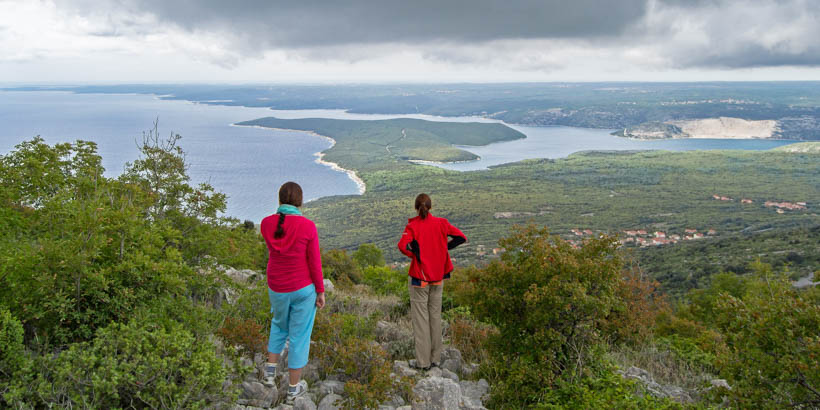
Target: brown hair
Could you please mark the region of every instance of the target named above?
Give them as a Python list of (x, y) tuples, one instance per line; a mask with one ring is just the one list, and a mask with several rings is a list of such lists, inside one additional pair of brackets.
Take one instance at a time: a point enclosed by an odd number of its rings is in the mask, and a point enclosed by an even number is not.
[(417, 211), (419, 216), (424, 220), (427, 216), (432, 206), (431, 200), (430, 196), (424, 193), (421, 193), (416, 197), (415, 202), (415, 208)]
[[(279, 190), (279, 204), (286, 204), (298, 207), (301, 207), (302, 203), (302, 189), (296, 182), (287, 182), (281, 186)], [(286, 215), (280, 212), (276, 230), (274, 234), (274, 238), (281, 238), (284, 234), (283, 223)]]

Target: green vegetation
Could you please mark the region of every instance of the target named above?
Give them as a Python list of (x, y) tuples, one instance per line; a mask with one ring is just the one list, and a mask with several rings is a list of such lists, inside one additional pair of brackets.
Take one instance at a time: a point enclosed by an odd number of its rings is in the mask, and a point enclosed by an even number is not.
[[(570, 229), (585, 229), (613, 234), (636, 229), (682, 234), (685, 229), (716, 230), (716, 237), (635, 251), (636, 261), (677, 295), (695, 286), (709, 274), (728, 269), (742, 274), (754, 257), (778, 266), (789, 262), (795, 274), (804, 276), (817, 269), (816, 207), (820, 200), (820, 162), (813, 153), (727, 151), (580, 153), (558, 160), (531, 160), (495, 167), (486, 171), (460, 172), (409, 163), (368, 140), (386, 141), (390, 137), (376, 134), (382, 130), (398, 136), (404, 120), (368, 121), (262, 119), (251, 124), (313, 130), (338, 140), (336, 145), (327, 151), (326, 158), (346, 168), (355, 170), (368, 186), (365, 195), (319, 199), (306, 205), (306, 214), (317, 222), (323, 247), (353, 250), (360, 244), (372, 242), (386, 252), (388, 261), (404, 262), (395, 245), (407, 217), (413, 217), (412, 199), (421, 191), (434, 196), (433, 213), (447, 218), (466, 232), (470, 242), (453, 252), (460, 263), (486, 263), (501, 236), (514, 224), (532, 222), (550, 227), (552, 232), (570, 238)], [(413, 120), (407, 124), (421, 124), (440, 141), (451, 141), (455, 125)], [(778, 214), (774, 208), (763, 206), (766, 201), (808, 202), (809, 210), (796, 210)], [(464, 132), (485, 128), (476, 139), (488, 140), (490, 135), (505, 136), (495, 125), (471, 124)], [(729, 202), (712, 199), (715, 194), (732, 198)], [(753, 199), (753, 204), (740, 203), (741, 199)], [(415, 138), (408, 132), (407, 144)]]
[(221, 217), (226, 198), (207, 185), (190, 186), (177, 135), (162, 139), (153, 131), (146, 134), (139, 159), (128, 165), (120, 178), (105, 178), (94, 142), (48, 145), (38, 138), (18, 145), (16, 150), (0, 158), (0, 219), (4, 228), (0, 234), (0, 315), (2, 354), (3, 403), (10, 406), (163, 407), (203, 407), (207, 404), (232, 401), (237, 391), (222, 386), (227, 374), (223, 359), (233, 357), (232, 349), (218, 349), (210, 339), (224, 316), (216, 307), (221, 287), (231, 286), (232, 281), (213, 268), (224, 263), (240, 268), (264, 267), (264, 246), (257, 234), (240, 227), (238, 220)]
[[(480, 368), (473, 376), (490, 379), (492, 407), (579, 408), (698, 408), (718, 406), (724, 401), (737, 408), (812, 408), (820, 404), (820, 288), (793, 289), (789, 281), (797, 267), (816, 263), (817, 229), (812, 208), (779, 214), (759, 203), (766, 199), (817, 202), (818, 160), (811, 154), (738, 152), (583, 154), (559, 161), (529, 161), (482, 172), (459, 173), (407, 163), (398, 157), (381, 163), (345, 153), (354, 142), (355, 129), (329, 152), (343, 167), (358, 163), (369, 188), (365, 196), (325, 199), (307, 207), (308, 217), (317, 217), (323, 237), (323, 270), (337, 285), (316, 321), (309, 379), (333, 377), (345, 383), (342, 407), (375, 407), (397, 396), (411, 401), (413, 379), (391, 377), (392, 361), (411, 358), (406, 271), (388, 268), (380, 248), (391, 249), (418, 190), (434, 194), (434, 210), (465, 230), (473, 243), (456, 256), (472, 254), (481, 243), (506, 249), (501, 256), (482, 267), (459, 268), (445, 286), (446, 337)], [(225, 198), (206, 185), (190, 186), (178, 136), (160, 140), (154, 131), (147, 134), (139, 157), (120, 178), (104, 178), (94, 143), (48, 145), (35, 138), (0, 159), (0, 255), (0, 406), (9, 407), (194, 408), (232, 406), (250, 369), (240, 363), (262, 353), (269, 328), (264, 242), (246, 224), (221, 216)], [(741, 247), (774, 253), (779, 264), (792, 263), (788, 271), (757, 262), (745, 267), (744, 274), (704, 271), (699, 280), (662, 280), (675, 286), (680, 296), (672, 305), (611, 235), (588, 236), (579, 246), (540, 227), (544, 221), (559, 227), (593, 227), (598, 231), (644, 227), (671, 230), (691, 226), (737, 232), (733, 235), (666, 249), (670, 265), (643, 255), (643, 266), (684, 266), (669, 276), (679, 278), (693, 258), (717, 246), (734, 267), (747, 259), (730, 257)], [(669, 374), (686, 375), (689, 399), (656, 398), (648, 386), (618, 374), (634, 364), (648, 367), (657, 380), (667, 382)], [(754, 205), (710, 199), (712, 194), (754, 198)], [(770, 251), (788, 239), (795, 255)], [(709, 386), (715, 377), (724, 378), (733, 389)], [(532, 219), (539, 225), (510, 226), (510, 222)], [(353, 254), (332, 247), (348, 240)], [(495, 218), (495, 212), (531, 212)], [(432, 124), (427, 133), (444, 142)], [(225, 266), (252, 269), (241, 275)], [(501, 129), (475, 135), (507, 135)], [(713, 264), (708, 255), (694, 264)]]
[(490, 143), (525, 138), (524, 134), (500, 124), (432, 122), (414, 119), (397, 119), (376, 121), (360, 120), (300, 119), (286, 120), (269, 117), (237, 123), (242, 125), (310, 131), (333, 138), (338, 144), (327, 152), (325, 159), (362, 172), (407, 164), (406, 160), (420, 160), (444, 162), (462, 161), (476, 159), (474, 154), (453, 147), (453, 145), (485, 145)]

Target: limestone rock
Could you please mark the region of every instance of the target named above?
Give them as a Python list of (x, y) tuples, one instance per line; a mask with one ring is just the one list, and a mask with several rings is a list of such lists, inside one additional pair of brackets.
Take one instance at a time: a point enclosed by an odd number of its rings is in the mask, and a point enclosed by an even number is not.
[(334, 292), (335, 288), (331, 280), (329, 279), (324, 279), (323, 282), (325, 290), (325, 292), (329, 292), (327, 293)]
[(447, 369), (442, 369), (441, 372), (441, 377), (447, 378), (452, 380), (456, 382), (459, 382), (459, 378), (457, 374)]
[(481, 379), (478, 381), (461, 381), (459, 384), (462, 395), (462, 409), (484, 409), (483, 402), (487, 397), (489, 389), (489, 384), (485, 379)]
[(229, 277), (235, 281), (240, 282), (247, 283), (255, 280), (258, 274), (254, 271), (250, 269), (244, 269), (238, 270), (230, 267), (226, 267), (224, 271), (225, 275)]
[(725, 379), (715, 379), (711, 380), (711, 386), (714, 388), (724, 388), (728, 390), (729, 390), (733, 389), (731, 387)]
[(341, 402), (343, 398), (339, 395), (334, 393), (330, 393), (325, 396), (320, 402), (318, 406), (318, 410), (336, 410), (341, 409)]
[(317, 405), (306, 395), (296, 398), (293, 403), (293, 410), (317, 410)]
[(429, 377), (443, 377), (442, 370), (441, 368), (437, 367), (432, 367), (426, 372), (426, 376)]
[(338, 395), (344, 393), (344, 387), (345, 383), (343, 382), (332, 380), (325, 380), (317, 384), (317, 388), (320, 396), (334, 394)]
[(404, 377), (413, 377), (417, 375), (419, 371), (412, 369), (407, 361), (395, 361), (394, 364), (393, 371), (396, 375)]
[(649, 372), (643, 369), (632, 366), (625, 371), (618, 371), (622, 376), (629, 379), (634, 379), (640, 382), (646, 391), (648, 393), (655, 397), (662, 398), (669, 398), (680, 403), (691, 403), (693, 400), (689, 392), (681, 387), (671, 385), (665, 386), (655, 382)]
[(441, 355), (442, 363), (440, 364), (441, 368), (449, 370), (455, 373), (461, 371), (463, 363), (461, 352), (457, 349), (453, 347), (448, 347), (443, 350)]
[(463, 377), (469, 377), (477, 372), (480, 366), (476, 363), (466, 363), (464, 364), (463, 364), (461, 369), (461, 373)]
[(413, 389), (417, 401), (412, 404), (412, 410), (454, 410), (459, 409), (461, 401), (461, 390), (459, 385), (452, 380), (440, 377), (428, 377), (419, 381)]
[(261, 383), (254, 381), (246, 381), (241, 384), (242, 391), (238, 400), (238, 404), (247, 405), (258, 407), (270, 407), (270, 405), (278, 399), (278, 392), (276, 389), (266, 386)]

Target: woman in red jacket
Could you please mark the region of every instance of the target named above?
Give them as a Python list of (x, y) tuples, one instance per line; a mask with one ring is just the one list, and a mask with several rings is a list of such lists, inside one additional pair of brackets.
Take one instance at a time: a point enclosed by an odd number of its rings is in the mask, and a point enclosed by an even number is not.
[(264, 370), (266, 384), (273, 384), (279, 359), (287, 340), (288, 344), (289, 385), (287, 399), (291, 401), (307, 392), (307, 382), (300, 380), (302, 368), (307, 364), (314, 320), (317, 308), (322, 308), (325, 303), (323, 276), (317, 230), (314, 223), (301, 215), (302, 195), (301, 187), (293, 182), (286, 182), (279, 190), (279, 207), (276, 214), (264, 218), (259, 226), (269, 251), (267, 271), (268, 292), (273, 315), (268, 346), (268, 361)]
[(416, 363), (414, 367), (426, 370), (440, 363), (442, 347), (441, 320), (441, 308), (443, 279), (448, 279), (453, 268), (448, 251), (465, 242), (466, 238), (464, 234), (445, 219), (436, 217), (430, 214), (431, 198), (423, 193), (416, 196), (415, 207), (419, 216), (409, 219), (398, 245), (399, 250), (412, 259), (409, 271), (410, 281), (409, 287), (411, 306), (411, 315), (414, 333)]

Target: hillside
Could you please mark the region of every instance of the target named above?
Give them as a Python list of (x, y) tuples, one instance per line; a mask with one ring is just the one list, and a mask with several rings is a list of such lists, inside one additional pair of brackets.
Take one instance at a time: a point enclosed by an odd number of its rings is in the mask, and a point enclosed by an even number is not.
[(805, 142), (803, 143), (799, 143), (791, 144), (773, 149), (774, 150), (782, 152), (801, 153), (812, 153), (816, 154), (820, 153), (820, 142)]
[(470, 123), (452, 123), (434, 122), (415, 119), (397, 119), (373, 121), (318, 119), (297, 119), (289, 120), (270, 117), (237, 123), (237, 125), (309, 131), (333, 138), (337, 144), (325, 152), (326, 160), (337, 163), (344, 168), (351, 168), (360, 172), (406, 166), (409, 160), (448, 162), (471, 160), (478, 158), (473, 154), (452, 146), (454, 145), (485, 145), (491, 143), (526, 138), (524, 134), (500, 124)]
[[(701, 279), (697, 289), (679, 293), (682, 303), (671, 305), (653, 280), (633, 264), (617, 239), (588, 229), (572, 231), (584, 241), (554, 235), (535, 224), (512, 228), (491, 238), (507, 251), (484, 267), (460, 267), (446, 285), (442, 304), (445, 347), (438, 367), (423, 372), (410, 369), (413, 347), (406, 270), (387, 267), (381, 251), (369, 242), (379, 234), (364, 218), (401, 227), (419, 183), (447, 184), (434, 191), (434, 212), (448, 214), (474, 242), (482, 235), (487, 215), (509, 229), (508, 220), (547, 218), (585, 219), (633, 217), (628, 208), (668, 207), (670, 202), (640, 203), (678, 183), (680, 198), (702, 189), (704, 179), (761, 178), (767, 195), (796, 196), (795, 189), (816, 196), (816, 157), (803, 153), (585, 153), (559, 161), (530, 161), (463, 175), (397, 160), (382, 164), (365, 161), (364, 178), (384, 181), (361, 197), (330, 198), (305, 210), (317, 217), (321, 232), (348, 235), (361, 243), (352, 254), (325, 245), (321, 258), (328, 302), (315, 318), (309, 361), (301, 375), (310, 382), (307, 395), (283, 405), (286, 380), (264, 386), (260, 375), (270, 325), (265, 245), (252, 223), (224, 217), (225, 197), (206, 184), (190, 185), (178, 134), (165, 141), (149, 130), (137, 157), (118, 178), (105, 177), (94, 142), (49, 145), (39, 138), (21, 143), (0, 161), (0, 279), (0, 406), (14, 408), (317, 408), (447, 409), (522, 408), (704, 408), (725, 403), (738, 408), (776, 407), (820, 400), (814, 387), (820, 381), (817, 330), (820, 326), (820, 287), (794, 288), (787, 272), (755, 261), (747, 275), (719, 273)], [(816, 261), (817, 228), (799, 228), (817, 215), (799, 202), (738, 203), (728, 198), (737, 187), (720, 182), (722, 190), (695, 220), (735, 215), (732, 226), (769, 215), (794, 223), (790, 230), (767, 232), (743, 242), (715, 231), (704, 247), (688, 246), (665, 256), (683, 266), (700, 257), (737, 257), (745, 251), (780, 253), (784, 237), (793, 251), (784, 255), (789, 262)], [(654, 214), (639, 223), (659, 223), (657, 217), (686, 222), (688, 215)], [(539, 203), (539, 211), (492, 212), (494, 203), (519, 210)], [(356, 139), (339, 138), (340, 160), (346, 160), (344, 147)], [(578, 204), (578, 198), (595, 198), (603, 204)], [(326, 131), (350, 124), (328, 124)], [(683, 168), (693, 179), (679, 177)]]
[[(397, 150), (415, 143), (416, 134), (431, 150), (450, 141), (462, 141), (443, 131), (469, 126), (471, 143), (517, 136), (501, 126), (485, 124), (458, 125), (409, 120), (367, 121), (317, 120), (280, 120), (268, 118), (242, 124), (309, 130), (334, 138), (338, 143), (325, 153), (327, 159), (358, 172), (368, 186), (365, 195), (325, 198), (306, 204), (306, 214), (317, 222), (324, 247), (354, 250), (360, 243), (376, 243), (386, 254), (388, 261), (406, 262), (394, 246), (407, 218), (413, 217), (412, 199), (421, 191), (434, 196), (434, 214), (446, 217), (463, 229), (471, 241), (453, 252), (460, 264), (485, 263), (499, 254), (497, 241), (515, 224), (534, 223), (549, 226), (553, 233), (580, 243), (586, 234), (576, 235), (572, 230), (618, 234), (631, 229), (679, 236), (681, 244), (665, 241), (651, 249), (681, 246), (688, 228), (703, 233), (713, 230), (716, 234), (697, 240), (705, 243), (737, 234), (781, 227), (812, 227), (820, 224), (815, 208), (820, 204), (820, 188), (817, 184), (820, 166), (815, 154), (801, 153), (732, 151), (579, 153), (560, 160), (532, 160), (495, 167), (487, 171), (457, 172), (413, 163), (384, 148), (385, 141), (396, 141), (401, 129), (423, 127), (424, 133), (411, 133), (396, 144)], [(683, 265), (671, 262), (661, 267), (654, 258), (655, 275), (677, 293), (693, 287), (709, 272), (738, 267), (727, 259), (718, 259), (717, 266)], [(793, 270), (805, 274), (818, 268), (812, 258), (793, 264)], [(807, 203), (805, 207), (785, 210), (772, 204)], [(652, 250), (638, 253), (640, 259), (651, 260)], [(782, 236), (780, 248), (789, 249), (787, 236)], [(765, 253), (761, 258), (767, 262), (779, 262)]]

